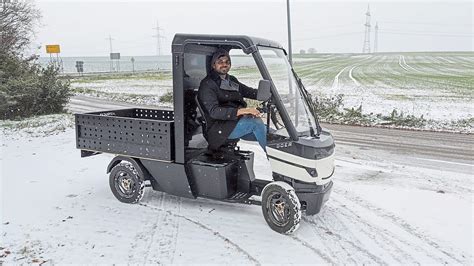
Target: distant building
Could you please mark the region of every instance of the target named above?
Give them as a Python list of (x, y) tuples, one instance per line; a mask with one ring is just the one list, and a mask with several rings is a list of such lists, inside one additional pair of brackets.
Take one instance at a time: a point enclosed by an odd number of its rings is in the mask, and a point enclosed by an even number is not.
[(303, 49), (301, 49), (299, 53), (302, 54), (306, 54), (306, 51)]

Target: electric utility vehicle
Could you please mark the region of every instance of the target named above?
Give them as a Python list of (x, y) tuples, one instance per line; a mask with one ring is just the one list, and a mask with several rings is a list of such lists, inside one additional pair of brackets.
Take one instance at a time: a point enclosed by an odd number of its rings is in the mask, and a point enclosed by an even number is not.
[[(172, 43), (173, 96), (174, 110), (134, 108), (75, 114), (76, 128), (76, 145), (83, 157), (104, 153), (116, 154), (108, 166), (110, 188), (119, 202), (136, 203), (143, 197), (146, 184), (155, 190), (186, 198), (207, 198), (229, 202), (261, 205), (265, 220), (272, 229), (280, 233), (289, 234), (298, 228), (302, 212), (306, 215), (316, 215), (330, 196), (333, 183), (331, 179), (334, 172), (334, 154), (335, 146), (332, 135), (320, 127), (313, 101), (288, 61), (285, 50), (275, 41), (245, 36), (176, 34)], [(206, 128), (206, 122), (196, 97), (200, 82), (210, 72), (210, 62), (212, 55), (220, 47), (231, 52), (238, 51), (244, 56), (232, 56), (233, 68), (239, 67), (239, 62), (249, 58), (258, 76), (258, 99), (262, 110), (267, 111), (263, 119), (267, 126), (267, 157), (270, 162), (273, 181), (260, 179), (253, 172), (254, 152), (241, 150), (237, 144), (228, 143), (229, 147), (220, 159), (210, 156), (207, 149)]]

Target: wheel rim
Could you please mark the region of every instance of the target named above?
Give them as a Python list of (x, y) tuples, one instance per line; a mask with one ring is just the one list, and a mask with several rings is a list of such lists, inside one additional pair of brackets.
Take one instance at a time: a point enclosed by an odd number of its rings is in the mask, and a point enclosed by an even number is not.
[(288, 224), (290, 216), (290, 206), (288, 201), (281, 193), (277, 192), (271, 192), (267, 199), (269, 199), (266, 204), (266, 208), (268, 216), (275, 225), (282, 227)]
[(122, 171), (119, 171), (115, 177), (115, 183), (114, 181), (116, 191), (120, 194), (120, 196), (127, 198), (132, 198), (135, 191), (135, 189), (136, 183), (135, 183), (133, 178), (126, 172)]

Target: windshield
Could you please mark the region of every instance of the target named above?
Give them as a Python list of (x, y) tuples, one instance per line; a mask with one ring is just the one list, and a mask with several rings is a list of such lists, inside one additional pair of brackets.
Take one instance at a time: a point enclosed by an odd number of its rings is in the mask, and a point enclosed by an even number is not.
[[(311, 114), (308, 104), (304, 99), (295, 77), (293, 74), (292, 69), (283, 50), (274, 48), (263, 47), (259, 46), (258, 48), (267, 69), (290, 118), (296, 130), (300, 136), (307, 134), (310, 132), (316, 132), (316, 125), (314, 117)], [(280, 122), (276, 124), (273, 120), (273, 128), (276, 134), (288, 136), (288, 133), (284, 127), (280, 115), (276, 114)]]

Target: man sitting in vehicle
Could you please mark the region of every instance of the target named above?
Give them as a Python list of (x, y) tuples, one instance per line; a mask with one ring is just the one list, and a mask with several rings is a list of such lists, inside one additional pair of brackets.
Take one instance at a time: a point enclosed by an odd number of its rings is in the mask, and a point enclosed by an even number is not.
[(261, 118), (261, 113), (255, 108), (247, 108), (247, 104), (243, 98), (257, 99), (257, 90), (249, 87), (239, 82), (235, 77), (228, 74), (231, 67), (231, 60), (228, 52), (223, 49), (218, 49), (213, 55), (211, 61), (211, 72), (201, 81), (198, 94), (198, 100), (203, 109), (207, 124), (206, 128), (208, 141), (210, 150), (217, 151), (227, 140), (240, 139), (257, 141), (265, 152), (266, 150), (266, 127)]

